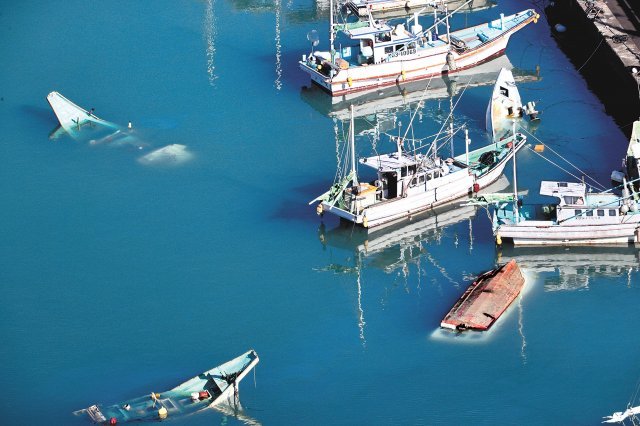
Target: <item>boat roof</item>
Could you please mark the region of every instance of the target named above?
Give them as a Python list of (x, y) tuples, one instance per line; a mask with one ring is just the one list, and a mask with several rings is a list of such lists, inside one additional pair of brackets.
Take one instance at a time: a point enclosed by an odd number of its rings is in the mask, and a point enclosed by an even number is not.
[(584, 197), (586, 190), (586, 185), (582, 183), (563, 182), (551, 181), (541, 181), (540, 193), (541, 195), (552, 196), (560, 198), (564, 196), (573, 196)]
[(360, 159), (360, 163), (367, 166), (382, 172), (396, 171), (404, 167), (412, 166), (420, 163), (420, 160), (410, 156), (404, 155), (398, 156), (397, 152), (385, 154)]
[(346, 34), (350, 37), (355, 39), (362, 38), (373, 35), (383, 33), (387, 33), (393, 31), (394, 28), (389, 25), (385, 23), (380, 23), (377, 25), (372, 25), (361, 27), (345, 29), (344, 32)]

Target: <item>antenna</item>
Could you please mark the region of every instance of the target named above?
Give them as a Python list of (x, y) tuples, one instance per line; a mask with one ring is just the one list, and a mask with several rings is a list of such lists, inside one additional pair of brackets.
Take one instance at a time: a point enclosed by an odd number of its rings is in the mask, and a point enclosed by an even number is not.
[(311, 44), (311, 55), (313, 55), (314, 49), (319, 43), (319, 36), (317, 30), (312, 30), (307, 33), (307, 38)]

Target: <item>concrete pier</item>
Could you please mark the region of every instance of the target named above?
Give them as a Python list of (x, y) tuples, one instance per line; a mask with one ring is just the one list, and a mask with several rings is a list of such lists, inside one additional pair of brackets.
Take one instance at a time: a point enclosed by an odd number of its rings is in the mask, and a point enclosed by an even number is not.
[[(630, 135), (631, 125), (640, 115), (640, 2), (636, 0), (558, 0), (550, 3), (546, 10), (549, 23), (560, 46), (588, 82), (590, 88), (601, 99), (607, 111), (620, 125), (625, 134)], [(565, 31), (561, 28), (557, 24), (563, 25)]]

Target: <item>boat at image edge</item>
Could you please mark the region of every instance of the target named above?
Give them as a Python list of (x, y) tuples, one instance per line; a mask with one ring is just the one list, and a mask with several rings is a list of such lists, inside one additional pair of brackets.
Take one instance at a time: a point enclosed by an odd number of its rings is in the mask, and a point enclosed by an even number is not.
[(190, 414), (218, 404), (234, 404), (238, 397), (238, 384), (255, 366), (259, 361), (258, 355), (253, 349), (242, 355), (210, 370), (206, 371), (168, 391), (160, 393), (151, 392), (149, 395), (128, 400), (121, 403), (109, 406), (96, 405), (74, 412), (77, 415), (88, 415), (95, 423), (110, 424), (138, 421), (156, 421), (181, 415)]
[(443, 12), (445, 4), (450, 11), (463, 5), (466, 7), (458, 12), (471, 12), (484, 10), (495, 6), (498, 4), (492, 0), (472, 0), (471, 2), (464, 0), (350, 0), (343, 5), (349, 12), (353, 13), (361, 18), (367, 18), (370, 13), (373, 17), (390, 19), (396, 17), (406, 16), (421, 10), (424, 13)]
[[(453, 32), (449, 31), (449, 18), (456, 10), (436, 20), (433, 25), (425, 30), (418, 22), (418, 12), (405, 22), (392, 25), (386, 22), (370, 20), (351, 23), (336, 23), (334, 7), (332, 3), (330, 18), (330, 51), (312, 51), (308, 56), (304, 54), (299, 64), (301, 69), (310, 75), (312, 81), (334, 96), (341, 96), (349, 93), (421, 79), (446, 73), (452, 74), (477, 65), (500, 55), (505, 51), (510, 36), (531, 22), (537, 22), (539, 16), (532, 8), (506, 17), (502, 13), (499, 18), (493, 21)], [(337, 52), (334, 45), (337, 33), (344, 34), (349, 40), (350, 45), (343, 45)], [(313, 31), (307, 35), (313, 47), (318, 44), (317, 33)], [(446, 31), (440, 35), (439, 25), (444, 25)]]
[(459, 331), (467, 330), (484, 331), (488, 330), (499, 318), (520, 293), (525, 281), (521, 271), (515, 260), (511, 260), (505, 264), (481, 275), (470, 285), (441, 322), (441, 327)]
[[(640, 195), (636, 191), (636, 179), (628, 181), (623, 175), (620, 195), (614, 193), (612, 189), (595, 193), (584, 183), (541, 181), (540, 195), (555, 197), (558, 202), (544, 205), (522, 205), (522, 199), (513, 202), (495, 203), (492, 221), (496, 243), (511, 242), (515, 245), (579, 245), (640, 243)], [(631, 138), (629, 151), (633, 152), (637, 139), (637, 125), (634, 123), (634, 133)]]

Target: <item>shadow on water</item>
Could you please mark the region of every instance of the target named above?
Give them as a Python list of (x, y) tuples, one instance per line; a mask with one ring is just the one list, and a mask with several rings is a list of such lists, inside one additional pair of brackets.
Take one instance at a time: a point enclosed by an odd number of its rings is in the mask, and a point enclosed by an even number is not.
[[(631, 124), (637, 119), (640, 108), (640, 90), (639, 83), (635, 81), (631, 74), (631, 70), (624, 68), (619, 59), (611, 50), (594, 25), (589, 22), (580, 8), (567, 1), (561, 2), (549, 2), (544, 10), (554, 39), (560, 48), (586, 80), (589, 88), (603, 103), (607, 113), (613, 117), (628, 139), (631, 133)], [(566, 30), (559, 32), (556, 28), (557, 23), (564, 26)]]
[(56, 117), (52, 112), (50, 108), (44, 107), (40, 107), (29, 104), (24, 104), (20, 106), (21, 112), (26, 115), (32, 118), (43, 125), (48, 125), (55, 126), (57, 123)]

